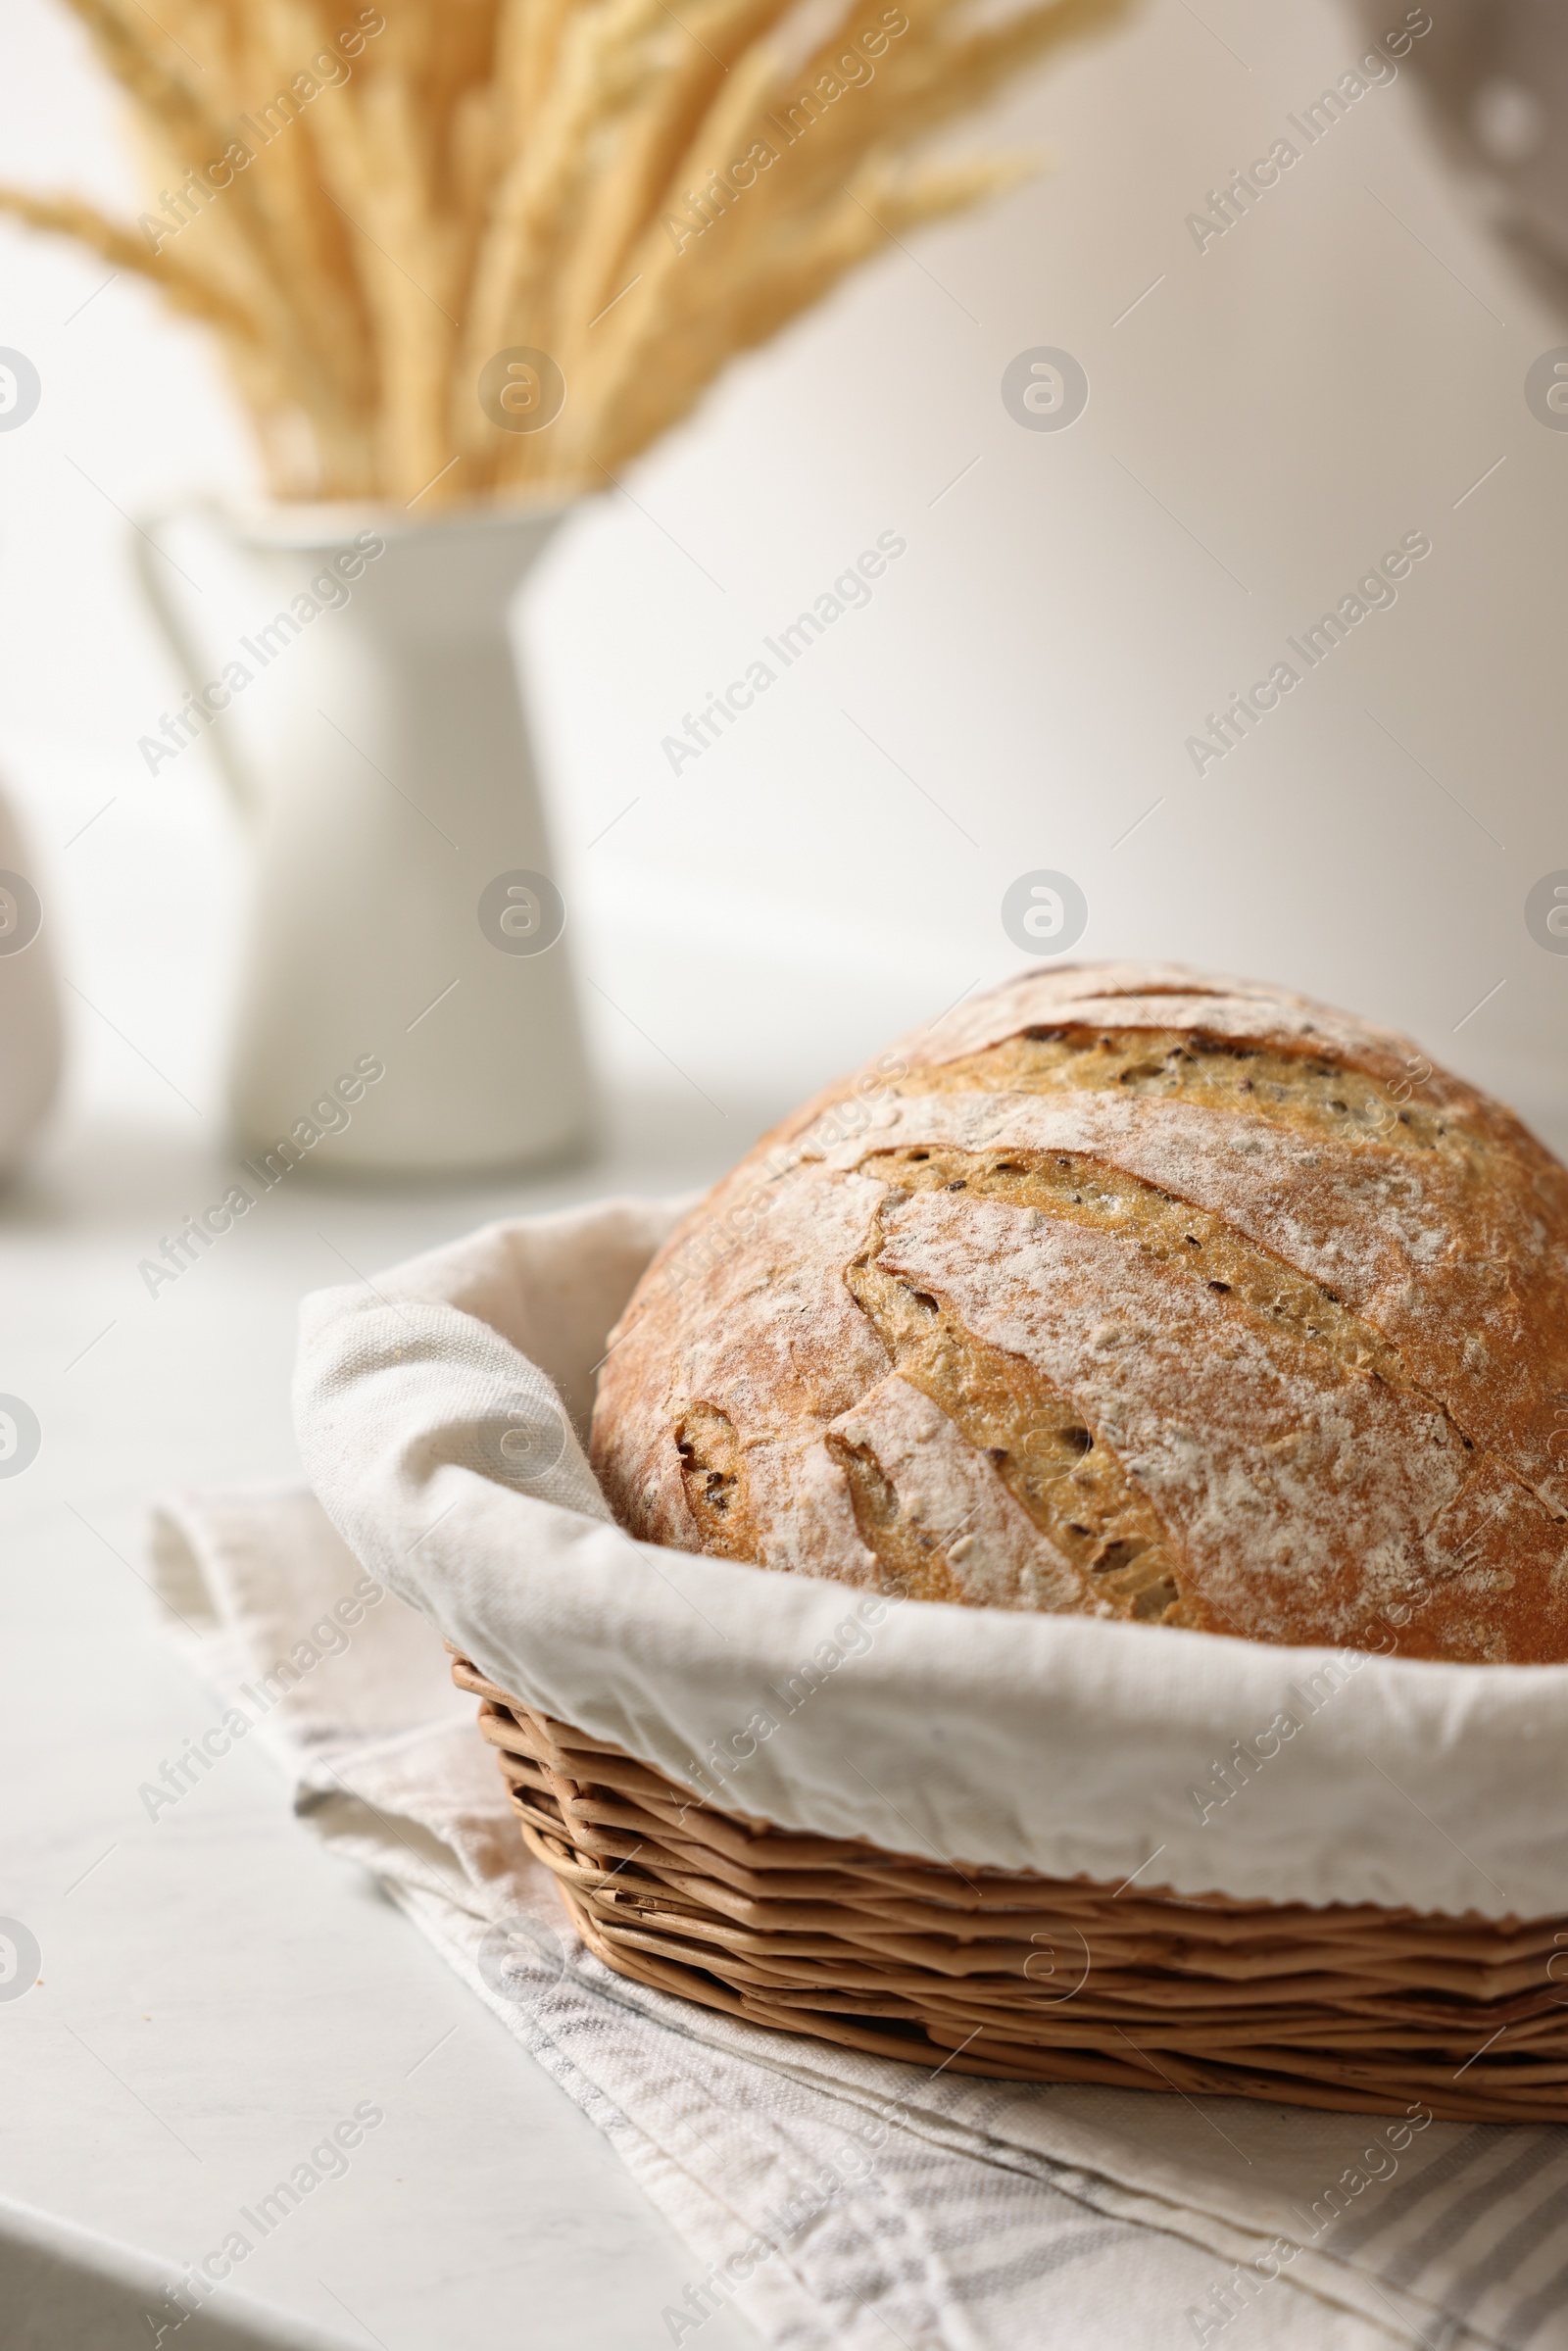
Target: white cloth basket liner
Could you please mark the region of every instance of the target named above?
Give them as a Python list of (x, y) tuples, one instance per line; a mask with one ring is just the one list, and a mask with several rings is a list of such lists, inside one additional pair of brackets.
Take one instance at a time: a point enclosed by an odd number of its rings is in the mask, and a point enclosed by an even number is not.
[(1246, 1898), (1536, 1917), (1568, 1910), (1568, 1667), (1452, 1666), (1323, 1648), (1284, 1648), (1156, 1627), (883, 1598), (843, 1586), (636, 1543), (613, 1525), (581, 1447), (607, 1336), (648, 1261), (688, 1202), (613, 1201), (552, 1216), (501, 1221), (365, 1284), (317, 1293), (304, 1303), (295, 1408), (307, 1471), (333, 1524), (362, 1561), (521, 1702), (621, 1746), (737, 1812), (780, 1825), (960, 1863)]

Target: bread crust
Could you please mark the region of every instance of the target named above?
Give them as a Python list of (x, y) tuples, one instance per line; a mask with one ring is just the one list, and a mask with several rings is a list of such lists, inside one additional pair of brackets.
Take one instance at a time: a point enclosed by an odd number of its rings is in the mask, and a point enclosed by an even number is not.
[(1282, 991), (1165, 966), (1117, 964), (1032, 971), (965, 1004), (807, 1103), (759, 1144), (670, 1237), (612, 1333), (593, 1420), (593, 1464), (620, 1523), (642, 1539), (936, 1600), (1100, 1614), (1279, 1642), (1365, 1646), (1414, 1657), (1519, 1663), (1568, 1660), (1568, 1173), (1506, 1109), (1429, 1062), (1408, 1040)]

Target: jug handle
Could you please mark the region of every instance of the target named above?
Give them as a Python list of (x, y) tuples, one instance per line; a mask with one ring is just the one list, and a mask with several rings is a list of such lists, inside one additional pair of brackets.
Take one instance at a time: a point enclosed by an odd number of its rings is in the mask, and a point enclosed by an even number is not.
[[(168, 588), (167, 570), (171, 563), (160, 534), (182, 514), (194, 512), (218, 513), (207, 501), (199, 505), (162, 510), (132, 517), (131, 555), (140, 587), (183, 677), (187, 693), (200, 696), (204, 682), (200, 675), (203, 658), (178, 601)], [(235, 751), (226, 732), (217, 719), (204, 737), (241, 820), (251, 825), (259, 818), (263, 798), (248, 767)]]

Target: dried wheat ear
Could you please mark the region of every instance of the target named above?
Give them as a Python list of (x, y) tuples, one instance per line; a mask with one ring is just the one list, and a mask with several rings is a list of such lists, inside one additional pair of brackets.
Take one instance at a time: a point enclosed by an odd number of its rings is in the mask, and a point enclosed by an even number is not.
[(601, 1377), (594, 1463), (621, 1522), (638, 1537), (758, 1564), (963, 1604), (1076, 1612), (1266, 1641), (1373, 1647), (1414, 1657), (1524, 1662), (1568, 1659), (1568, 1174), (1508, 1112), (1384, 1031), (1274, 990), (1122, 966), (1038, 973), (979, 1001), (812, 1103), (757, 1147), (673, 1237), (632, 1298)]
[[(380, 498), (430, 508), (488, 496), (548, 496), (594, 486), (685, 416), (731, 358), (764, 341), (890, 241), (1009, 186), (1032, 167), (1015, 157), (917, 162), (919, 144), (1040, 58), (1120, 20), (1130, 0), (1029, 0), (1000, 16), (967, 0), (910, 0), (847, 9), (829, 25), (792, 0), (697, 0), (674, 15), (661, 0), (410, 0), (332, 11), (305, 0), (172, 0), (153, 18), (130, 0), (67, 0), (125, 96), (148, 167), (148, 205), (136, 222), (115, 220), (75, 197), (0, 187), (0, 211), (83, 243), (213, 329), (256, 422), (273, 490), (281, 497)], [(545, 430), (507, 430), (479, 403), (479, 375), (492, 358), (516, 350), (547, 352), (565, 380), (564, 406)]]

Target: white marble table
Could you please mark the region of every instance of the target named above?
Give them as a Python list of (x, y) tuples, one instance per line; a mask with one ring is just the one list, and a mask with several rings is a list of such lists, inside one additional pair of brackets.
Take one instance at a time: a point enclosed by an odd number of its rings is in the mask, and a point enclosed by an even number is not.
[[(148, 2289), (220, 2244), (237, 2216), (365, 2099), (384, 2109), (384, 2125), (243, 2263), (243, 2286), (277, 2314), (260, 2335), (193, 2322), (166, 2342), (377, 2343), (386, 2351), (441, 2351), (467, 2341), (629, 2351), (668, 2340), (661, 2310), (683, 2293), (693, 2262), (592, 2126), (367, 1880), (325, 1853), (294, 1821), (267, 1756), (242, 1746), (154, 1823), (136, 1792), (214, 1714), (212, 1698), (169, 1648), (141, 1571), (145, 1499), (153, 1490), (286, 1474), (296, 1467), (287, 1401), (295, 1302), (307, 1289), (367, 1273), (492, 1215), (620, 1190), (672, 1193), (727, 1165), (772, 1104), (693, 1117), (691, 1095), (626, 1099), (594, 1163), (501, 1187), (368, 1191), (297, 1175), (174, 1285), (148, 1297), (137, 1262), (223, 1186), (223, 1160), (156, 1129), (77, 1129), (0, 1198), (0, 1389), (30, 1403), (43, 1430), (37, 1459), (0, 1484), (0, 1724), (6, 1795), (0, 1908), (38, 1938), (41, 1983), (0, 2002), (0, 2191), (67, 2225), (62, 2236), (0, 2210), (0, 2337), (44, 2351), (148, 2351)], [(736, 2351), (756, 2337), (728, 2311), (704, 2326), (704, 2351)]]

